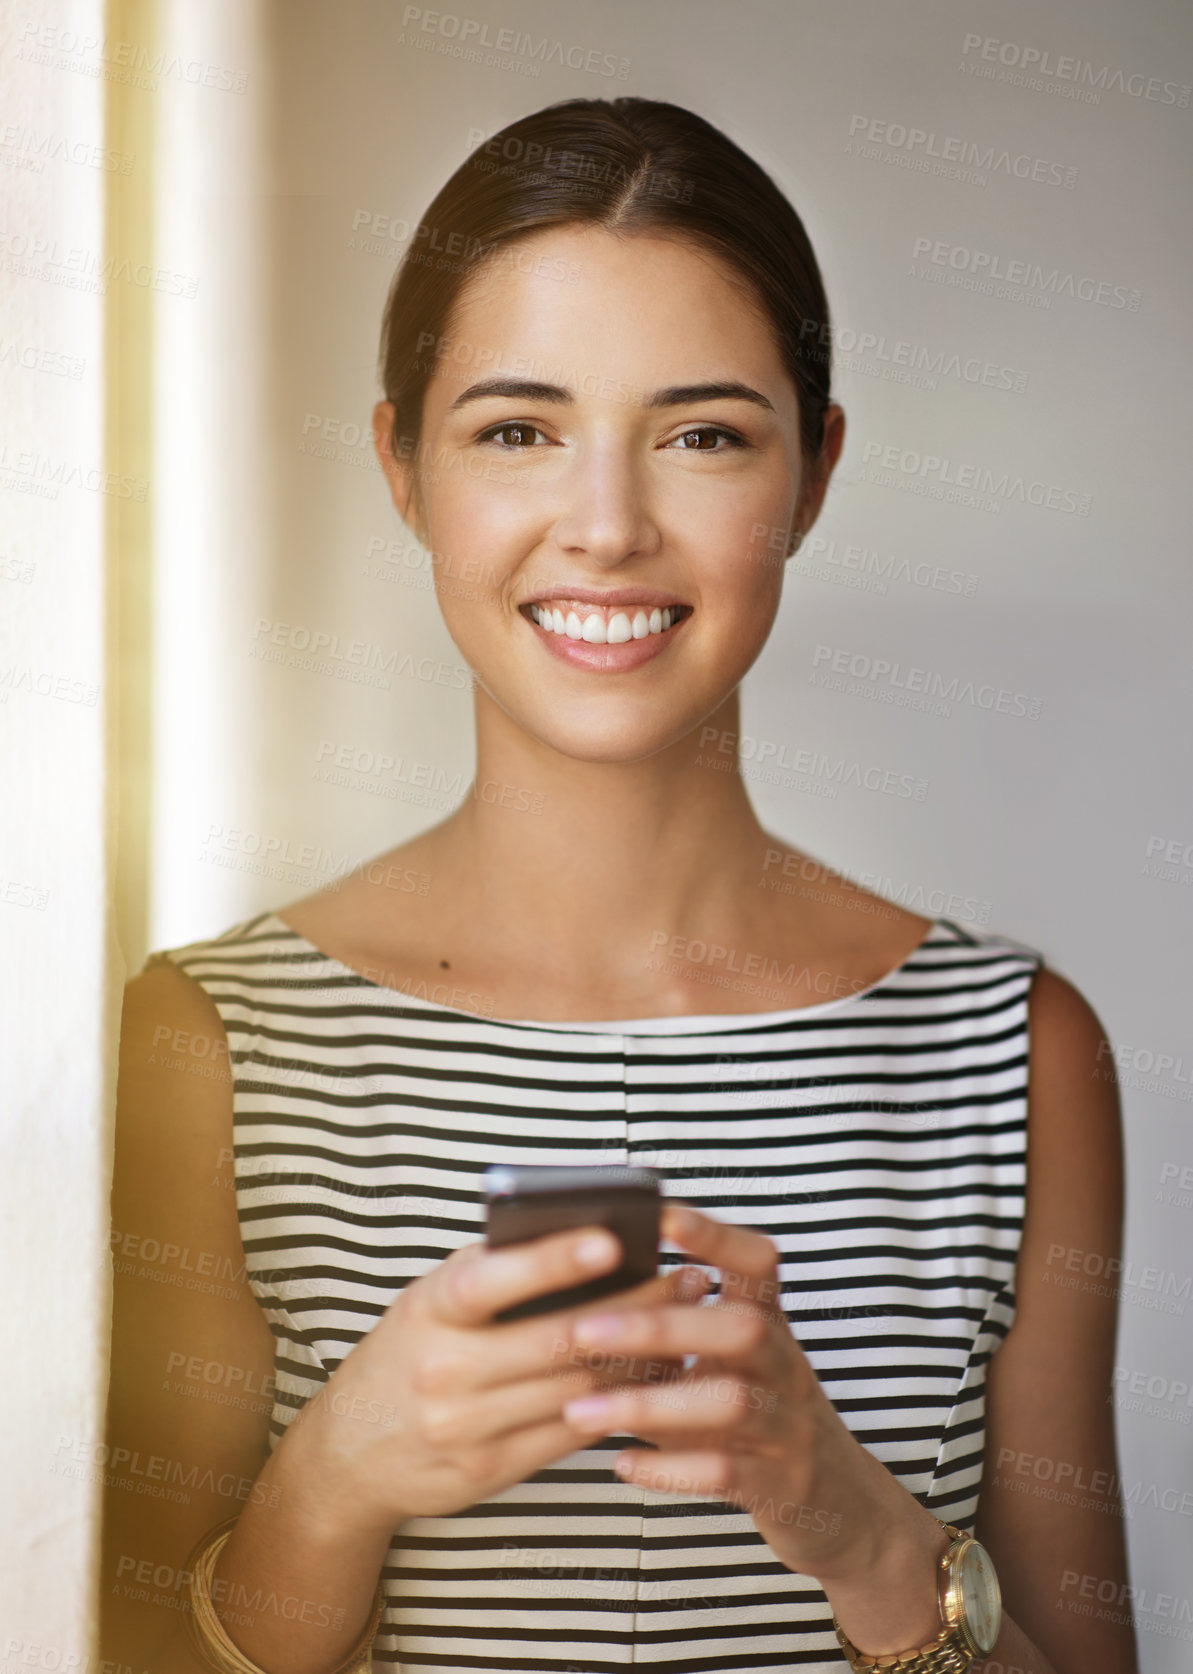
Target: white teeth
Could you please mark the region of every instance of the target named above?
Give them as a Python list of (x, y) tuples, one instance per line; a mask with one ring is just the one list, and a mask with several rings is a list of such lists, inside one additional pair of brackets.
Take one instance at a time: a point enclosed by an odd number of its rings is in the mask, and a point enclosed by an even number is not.
[(600, 610), (591, 610), (582, 618), (576, 609), (565, 612), (561, 607), (531, 603), (528, 612), (532, 620), (546, 632), (593, 644), (618, 644), (666, 632), (680, 618), (680, 607), (639, 609), (632, 616), (626, 611), (615, 611), (607, 622)]

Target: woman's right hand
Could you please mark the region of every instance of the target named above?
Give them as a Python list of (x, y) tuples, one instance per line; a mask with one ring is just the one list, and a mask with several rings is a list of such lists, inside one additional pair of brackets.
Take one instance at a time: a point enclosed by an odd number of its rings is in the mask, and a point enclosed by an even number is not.
[[(495, 1494), (584, 1445), (584, 1437), (561, 1416), (566, 1402), (614, 1383), (653, 1381), (682, 1369), (663, 1360), (611, 1366), (606, 1357), (573, 1346), (571, 1331), (576, 1319), (610, 1307), (608, 1299), (516, 1321), (493, 1322), (493, 1315), (522, 1300), (568, 1286), (617, 1268), (621, 1247), (608, 1230), (589, 1226), (494, 1250), (481, 1240), (464, 1246), (406, 1287), (294, 1420), (275, 1452), (271, 1473), (300, 1484), (302, 1497), (338, 1527), (386, 1536), (407, 1517), (446, 1516)], [(697, 1302), (707, 1285), (700, 1268), (676, 1269), (619, 1294), (618, 1304)]]

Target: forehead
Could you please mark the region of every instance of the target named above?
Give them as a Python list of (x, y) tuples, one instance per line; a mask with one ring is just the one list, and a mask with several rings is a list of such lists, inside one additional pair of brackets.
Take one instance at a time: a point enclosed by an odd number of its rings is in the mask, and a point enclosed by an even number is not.
[(616, 234), (604, 228), (571, 224), (531, 235), (496, 252), (465, 282), (447, 327), (443, 371), (456, 373), (529, 359), (586, 376), (615, 377), (644, 388), (691, 382), (706, 377), (734, 378), (764, 390), (779, 414), (795, 422), (796, 392), (783, 364), (774, 331), (748, 279), (711, 250), (679, 237), (644, 233)]

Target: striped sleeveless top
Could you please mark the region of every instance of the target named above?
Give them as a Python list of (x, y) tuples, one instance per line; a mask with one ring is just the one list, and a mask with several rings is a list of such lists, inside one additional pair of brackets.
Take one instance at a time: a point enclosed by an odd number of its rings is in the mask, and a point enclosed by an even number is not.
[[(234, 1093), (235, 1192), (249, 1279), (277, 1343), (270, 1447), (404, 1286), (484, 1231), (483, 1170), (490, 1164), (626, 1163), (658, 1169), (668, 1194), (776, 1240), (785, 1313), (842, 1420), (921, 1502), (944, 1520), (972, 1531), (984, 1457), (986, 1364), (1011, 1325), (1025, 1189), (1029, 988), (1042, 956), (1016, 943), (939, 919), (905, 963), (863, 992), (788, 1011), (588, 1022), (496, 1020), (378, 984), (318, 949), (268, 912), (211, 939), (161, 953), (206, 990), (226, 1027)], [(727, 1670), (836, 1674), (843, 1665), (824, 1592), (778, 1562), (746, 1512), (714, 1500), (642, 1490), (613, 1476), (612, 1459), (631, 1437), (596, 1439), (527, 1480), (449, 1517), (409, 1519), (396, 1529), (383, 1574), (386, 1603), (373, 1654), (376, 1669), (581, 1674), (636, 1664), (680, 1674)], [(662, 1268), (684, 1259), (664, 1245)]]

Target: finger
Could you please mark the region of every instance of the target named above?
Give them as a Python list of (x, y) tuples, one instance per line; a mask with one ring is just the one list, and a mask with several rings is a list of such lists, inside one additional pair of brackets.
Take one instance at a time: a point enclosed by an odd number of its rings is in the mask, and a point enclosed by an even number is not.
[[(580, 1350), (573, 1337), (575, 1323), (603, 1306), (601, 1300), (577, 1308), (519, 1321), (488, 1323), (475, 1337), (448, 1339), (425, 1351), (424, 1368), (431, 1362), (440, 1367), (443, 1376), (433, 1372), (430, 1380), (445, 1388), (488, 1388), (533, 1376), (548, 1367), (558, 1375), (580, 1368), (594, 1373), (601, 1384), (625, 1382), (656, 1382), (682, 1373), (682, 1362), (647, 1350), (643, 1354)], [(641, 1307), (656, 1301), (681, 1308), (684, 1296), (694, 1302), (707, 1286), (707, 1276), (694, 1268), (651, 1279), (620, 1295), (618, 1300), (634, 1298)]]
[(503, 1483), (523, 1482), (540, 1471), (585, 1448), (588, 1444), (566, 1420), (558, 1419), (510, 1432), (502, 1442)]
[[(565, 1404), (596, 1387), (593, 1378), (582, 1369), (574, 1371), (565, 1379), (550, 1374), (512, 1382), (493, 1389), (429, 1399), (422, 1422), (428, 1442), (439, 1451), (463, 1451), (492, 1441), (534, 1425), (561, 1420)], [(573, 1430), (573, 1443), (579, 1439)]]
[(564, 1416), (583, 1434), (626, 1433), (661, 1442), (682, 1432), (729, 1436), (741, 1433), (761, 1412), (774, 1410), (776, 1396), (764, 1386), (716, 1369), (659, 1388), (627, 1389), (578, 1396), (564, 1406)]
[(427, 1276), (419, 1298), (441, 1322), (464, 1327), (488, 1323), (492, 1315), (518, 1302), (577, 1284), (616, 1269), (623, 1255), (620, 1243), (609, 1230), (598, 1225), (568, 1230), (496, 1250), (480, 1242), (456, 1251)]
[(722, 1274), (722, 1294), (754, 1303), (765, 1309), (778, 1311), (780, 1289), (778, 1274), (779, 1250), (772, 1239), (751, 1229), (720, 1221), (684, 1203), (669, 1199), (662, 1212), (661, 1231), (663, 1236), (689, 1253), (719, 1269)]
[(579, 1345), (617, 1351), (630, 1355), (651, 1354), (679, 1359), (695, 1354), (726, 1361), (759, 1363), (770, 1338), (774, 1323), (757, 1308), (742, 1309), (736, 1303), (715, 1303), (699, 1308), (680, 1306), (611, 1310), (582, 1316), (572, 1325), (572, 1339)]
[(712, 1278), (706, 1271), (696, 1266), (686, 1265), (656, 1275), (622, 1291), (598, 1298), (568, 1312), (574, 1318), (625, 1307), (644, 1306), (670, 1302), (690, 1304), (701, 1301), (711, 1288)]
[[(710, 1276), (699, 1267), (673, 1269), (613, 1298), (599, 1299), (571, 1313), (569, 1330), (575, 1347), (574, 1327), (577, 1321), (594, 1317), (612, 1307), (641, 1309), (671, 1304), (688, 1311), (706, 1295), (711, 1283)], [(643, 1351), (610, 1355), (607, 1351), (589, 1346), (585, 1358), (586, 1365), (596, 1373), (596, 1388), (603, 1388), (623, 1382), (652, 1384), (678, 1380), (684, 1372), (684, 1359), (667, 1356), (643, 1335), (638, 1346)]]
[(667, 1452), (627, 1449), (616, 1457), (613, 1468), (618, 1480), (665, 1494), (696, 1495), (709, 1498), (724, 1498), (731, 1490), (731, 1463), (724, 1455), (711, 1452)]

